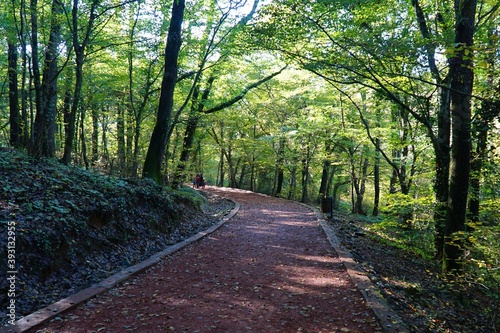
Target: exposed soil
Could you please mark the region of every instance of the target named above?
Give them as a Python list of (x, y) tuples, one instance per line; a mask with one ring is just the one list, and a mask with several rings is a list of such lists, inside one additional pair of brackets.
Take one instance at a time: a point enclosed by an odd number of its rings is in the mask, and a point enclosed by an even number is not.
[(207, 191), (221, 193), (242, 204), (238, 214), (215, 232), (166, 259), (146, 272), (54, 319), (44, 327), (38, 327), (30, 332), (194, 332), (333, 332), (370, 333), (383, 331), (373, 312), (349, 277), (344, 266), (332, 249), (312, 210), (299, 204), (244, 191), (207, 189)]

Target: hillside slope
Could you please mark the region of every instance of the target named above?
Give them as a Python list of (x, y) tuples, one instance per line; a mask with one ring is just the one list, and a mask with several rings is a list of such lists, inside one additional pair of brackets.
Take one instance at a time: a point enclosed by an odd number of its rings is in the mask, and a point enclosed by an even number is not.
[[(34, 161), (25, 155), (14, 150), (1, 150), (0, 155), (0, 245), (6, 259), (8, 253), (15, 253), (16, 285), (15, 295), (17, 316), (25, 315), (99, 281), (123, 268), (138, 262), (208, 227), (219, 220), (234, 204), (230, 201), (186, 188), (179, 191), (167, 190), (148, 180), (128, 180), (109, 177), (86, 171), (76, 167), (66, 167), (55, 161)], [(13, 269), (7, 266), (7, 260), (0, 260), (0, 304), (7, 304), (10, 285), (5, 274)], [(15, 251), (8, 252), (9, 240), (8, 233), (15, 238)], [(4, 320), (7, 309), (3, 307), (0, 311), (2, 320)]]

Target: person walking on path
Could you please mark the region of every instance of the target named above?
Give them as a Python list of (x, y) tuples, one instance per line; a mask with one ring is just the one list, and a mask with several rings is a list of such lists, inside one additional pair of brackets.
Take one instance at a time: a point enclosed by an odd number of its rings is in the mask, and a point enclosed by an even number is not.
[(381, 332), (382, 328), (374, 313), (349, 277), (344, 266), (330, 245), (311, 210), (297, 203), (244, 191), (207, 187), (208, 190), (240, 202), (239, 213), (216, 231), (164, 260), (143, 273), (65, 313), (43, 327), (36, 327), (31, 332), (69, 332), (74, 333), (85, 332), (254, 332), (258, 333), (277, 332), (337, 332), (366, 333)]

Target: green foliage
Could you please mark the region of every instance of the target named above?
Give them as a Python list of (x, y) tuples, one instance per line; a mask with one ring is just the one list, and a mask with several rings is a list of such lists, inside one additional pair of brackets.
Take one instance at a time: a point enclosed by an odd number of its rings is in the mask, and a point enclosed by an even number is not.
[(189, 202), (191, 204), (197, 209), (201, 209), (208, 202), (206, 197), (201, 194), (200, 192), (195, 190), (190, 187), (181, 187), (173, 192), (180, 200)]
[(427, 259), (432, 259), (434, 256), (434, 248), (433, 243), (434, 235), (434, 231), (431, 225), (426, 228), (413, 228), (411, 229), (402, 227), (400, 222), (385, 217), (383, 221), (367, 225), (367, 228), (375, 234), (378, 241), (404, 250), (408, 252), (413, 253)]
[(467, 240), (471, 246), (471, 251), (469, 259), (471, 265), (477, 269), (481, 278), (478, 282), (483, 282), (487, 279), (497, 280), (500, 284), (500, 225), (490, 226), (474, 225), (474, 231), (469, 234)]
[(434, 244), (434, 225), (432, 217), (434, 199), (430, 196), (424, 196), (416, 198), (412, 196), (399, 193), (384, 196), (385, 200), (380, 209), (383, 216), (381, 221), (368, 225), (368, 228), (378, 236), (379, 240), (392, 246), (398, 247), (427, 259), (432, 259), (435, 253)]
[(493, 226), (499, 226), (500, 216), (500, 210), (497, 208), (500, 207), (500, 198), (489, 198), (481, 200), (481, 205), (480, 220), (484, 225)]
[(425, 196), (416, 198), (410, 195), (406, 195), (399, 192), (398, 193), (390, 194), (385, 196), (385, 203), (381, 207), (381, 212), (393, 217), (398, 218), (409, 216), (411, 216), (411, 221), (401, 221), (405, 227), (409, 226), (415, 229), (425, 229), (429, 228), (429, 223), (432, 219), (433, 209), (433, 203), (434, 199), (430, 196)]

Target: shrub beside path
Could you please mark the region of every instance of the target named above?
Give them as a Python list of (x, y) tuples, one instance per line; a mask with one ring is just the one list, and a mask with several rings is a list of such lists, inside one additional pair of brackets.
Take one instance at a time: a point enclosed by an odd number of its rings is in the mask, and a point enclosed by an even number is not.
[(346, 268), (326, 238), (314, 212), (297, 203), (244, 191), (208, 187), (207, 191), (213, 192), (237, 201), (240, 205), (240, 211), (223, 226), (207, 236), (166, 258), (146, 271), (56, 317), (49, 322), (33, 329), (28, 332), (88, 333), (93, 332), (259, 332), (337, 332), (368, 333), (384, 331), (374, 312), (347, 273)]

